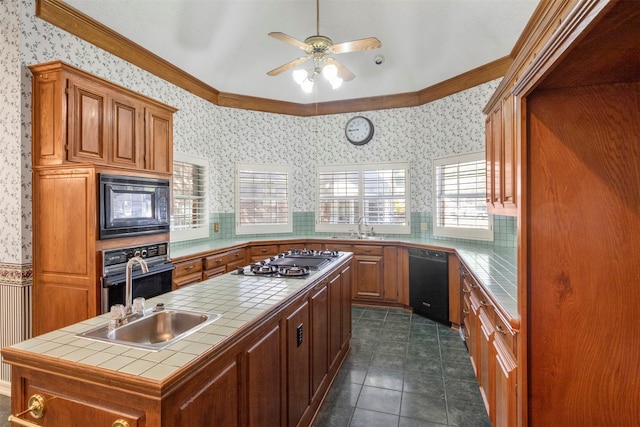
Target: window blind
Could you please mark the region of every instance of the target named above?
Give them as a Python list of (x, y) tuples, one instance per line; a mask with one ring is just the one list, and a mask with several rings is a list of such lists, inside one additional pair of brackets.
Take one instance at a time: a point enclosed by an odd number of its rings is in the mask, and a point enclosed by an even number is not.
[(492, 239), (490, 217), (487, 210), (486, 201), (486, 165), (482, 153), (466, 155), (444, 159), (439, 159), (434, 162), (435, 184), (434, 219), (434, 234), (452, 237), (477, 238), (487, 240)]
[(171, 220), (172, 240), (182, 240), (191, 238), (208, 236), (208, 224), (206, 200), (206, 165), (203, 160), (196, 163), (189, 160), (174, 159), (173, 166), (173, 183)]
[(288, 223), (289, 203), (288, 174), (284, 172), (239, 170), (239, 188), (240, 216), (239, 221), (241, 225), (256, 224), (284, 224)]
[(404, 234), (410, 232), (410, 225), (407, 212), (409, 212), (409, 163), (389, 163), (381, 164), (339, 165), (318, 167), (317, 186), (318, 195), (317, 202), (316, 231), (350, 231), (356, 228), (360, 218), (364, 217), (366, 224), (374, 227), (374, 231), (380, 232)]

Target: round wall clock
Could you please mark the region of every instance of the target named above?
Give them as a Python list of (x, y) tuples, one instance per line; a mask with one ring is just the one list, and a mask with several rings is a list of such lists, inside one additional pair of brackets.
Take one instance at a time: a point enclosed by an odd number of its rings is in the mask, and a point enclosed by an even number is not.
[(345, 127), (345, 134), (348, 141), (355, 145), (363, 145), (367, 143), (372, 139), (374, 132), (374, 125), (368, 118), (361, 116), (356, 116), (348, 120)]

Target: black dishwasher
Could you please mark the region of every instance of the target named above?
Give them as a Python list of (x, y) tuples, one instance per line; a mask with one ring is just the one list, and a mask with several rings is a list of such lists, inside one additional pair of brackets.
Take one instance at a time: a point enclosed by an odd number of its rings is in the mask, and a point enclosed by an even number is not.
[(409, 248), (409, 302), (415, 313), (444, 324), (450, 325), (449, 316), (448, 257), (447, 252), (415, 248)]

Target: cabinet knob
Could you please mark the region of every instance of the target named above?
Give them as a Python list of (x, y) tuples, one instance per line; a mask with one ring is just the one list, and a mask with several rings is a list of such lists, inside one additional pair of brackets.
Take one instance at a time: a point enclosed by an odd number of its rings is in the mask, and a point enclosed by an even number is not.
[(25, 413), (29, 412), (32, 417), (36, 419), (40, 419), (44, 416), (45, 404), (45, 400), (40, 394), (35, 394), (30, 397), (28, 401), (28, 405), (29, 405), (27, 409), (15, 415), (11, 415), (8, 417), (8, 421), (22, 426), (29, 427), (39, 427), (38, 425), (27, 420), (18, 417), (25, 414)]
[(194, 267), (193, 263), (192, 265), (187, 266), (186, 265), (185, 270), (190, 270), (194, 268)]
[(502, 334), (502, 335), (506, 335), (507, 333), (504, 328), (500, 325), (496, 325), (496, 331)]
[(117, 419), (112, 423), (111, 427), (130, 427), (130, 424), (125, 420), (121, 419)]

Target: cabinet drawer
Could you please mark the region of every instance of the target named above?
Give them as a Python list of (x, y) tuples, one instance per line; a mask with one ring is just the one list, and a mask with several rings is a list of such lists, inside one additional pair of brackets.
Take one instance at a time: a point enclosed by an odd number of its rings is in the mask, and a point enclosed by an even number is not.
[(329, 250), (337, 250), (341, 252), (354, 252), (354, 248), (352, 245), (338, 244), (334, 244), (330, 242), (326, 244), (326, 249)]
[(205, 269), (207, 270), (218, 267), (223, 266), (228, 263), (228, 252), (212, 255), (205, 258)]
[(237, 261), (229, 262), (226, 266), (226, 271), (229, 272), (234, 271), (239, 267), (243, 267), (247, 264), (244, 258), (243, 256), (243, 258)]
[(498, 336), (499, 335), (505, 346), (511, 351), (513, 356), (517, 359), (516, 347), (516, 343), (515, 334), (509, 325), (509, 323), (504, 320), (500, 314), (496, 310), (494, 318), (495, 330), (495, 335)]
[(232, 263), (241, 262), (244, 264), (245, 260), (246, 252), (245, 248), (239, 248), (241, 249), (236, 249), (228, 251), (227, 253), (228, 263)]
[(264, 245), (260, 246), (252, 246), (251, 249), (251, 256), (253, 257), (258, 256), (262, 256), (266, 257), (270, 256), (277, 255), (279, 249), (278, 245)]
[(378, 255), (382, 256), (383, 254), (383, 247), (381, 246), (363, 245), (354, 245), (354, 254), (371, 255)]
[(202, 259), (197, 259), (195, 260), (186, 261), (180, 262), (175, 264), (174, 278), (176, 278), (192, 274), (198, 272), (202, 271)]
[(225, 274), (228, 268), (224, 265), (218, 267), (205, 270), (203, 273), (203, 280), (205, 280), (218, 276)]

